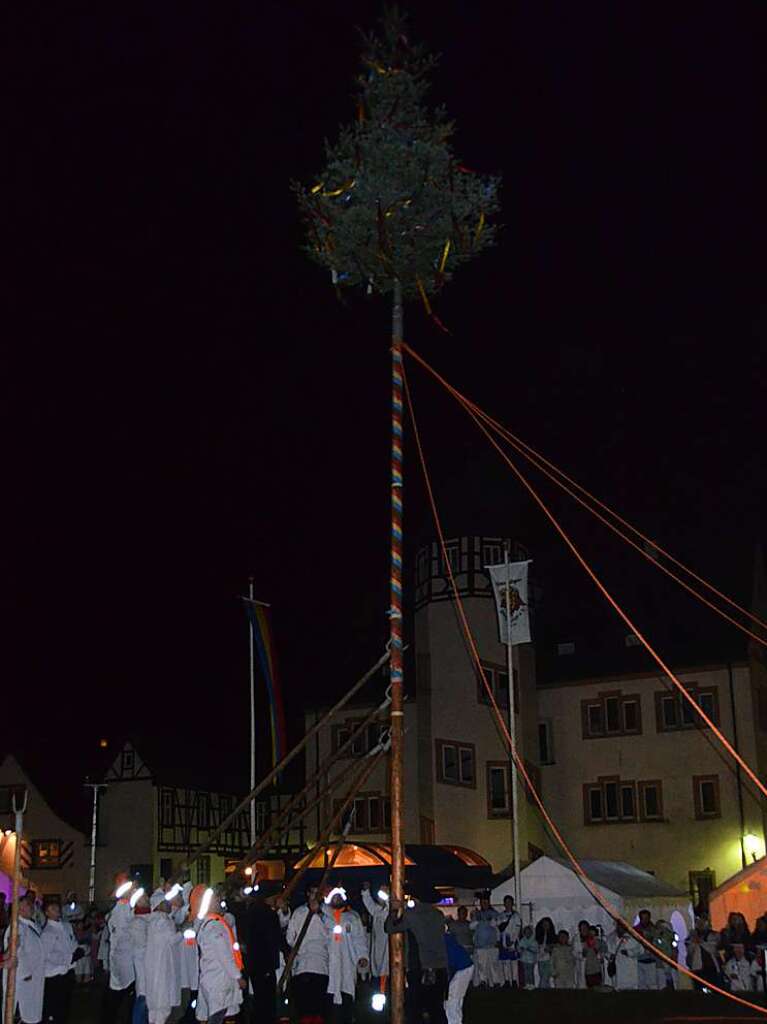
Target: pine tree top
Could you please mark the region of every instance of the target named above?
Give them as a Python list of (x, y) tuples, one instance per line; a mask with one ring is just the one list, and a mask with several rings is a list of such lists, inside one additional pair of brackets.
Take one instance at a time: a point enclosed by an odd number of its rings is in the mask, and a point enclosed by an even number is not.
[(363, 36), (362, 70), (357, 80), (356, 119), (340, 128), (337, 142), (326, 143), (325, 166), (312, 186), (294, 185), (300, 212), (307, 229), (309, 256), (329, 271), (334, 284), (343, 288), (360, 286), (385, 295), (400, 281), (405, 297), (435, 295), (460, 266), (493, 243), (497, 229), (493, 219), (498, 211), (499, 177), (481, 175), (461, 163), (451, 147), (454, 126), (443, 107), (429, 108), (426, 99), (436, 60), (423, 46), (411, 44), (405, 18), (394, 8), (385, 14), (379, 32)]

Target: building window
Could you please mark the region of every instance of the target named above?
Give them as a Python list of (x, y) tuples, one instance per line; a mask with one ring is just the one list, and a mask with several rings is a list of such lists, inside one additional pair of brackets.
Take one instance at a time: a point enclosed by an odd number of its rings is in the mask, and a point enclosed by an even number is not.
[(262, 800), (257, 802), (255, 808), (256, 818), (256, 831), (259, 835), (265, 833), (267, 826), (267, 822), (269, 817), (267, 801)]
[(689, 883), (692, 902), (696, 913), (704, 912), (708, 910), (709, 900), (710, 893), (716, 888), (716, 876), (715, 872), (708, 868), (701, 871), (689, 871)]
[(642, 733), (641, 710), (641, 701), (638, 694), (624, 695), (619, 692), (598, 694), (595, 698), (586, 699), (581, 702), (582, 734), (584, 739), (617, 736), (637, 735)]
[(693, 790), (696, 820), (704, 820), (722, 817), (721, 815), (719, 777), (715, 775), (693, 776)]
[[(382, 728), (380, 723), (371, 723), (360, 735), (356, 737), (350, 747), (345, 753), (345, 757), (363, 757), (378, 744)], [(348, 721), (341, 725), (333, 727), (332, 744), (332, 752), (336, 753), (348, 742), (352, 735), (362, 723), (362, 719)]]
[(499, 544), (487, 543), (483, 545), (483, 564), (485, 567), (494, 566), (501, 564), (503, 560), (502, 549)]
[[(481, 665), (488, 685), (491, 689), (496, 702), (501, 708), (508, 709), (508, 672), (506, 667), (483, 661)], [(479, 702), (488, 705), (492, 704), (481, 674), (477, 672), (477, 693)], [(513, 679), (515, 714), (520, 714), (520, 697), (517, 670), (513, 669)]]
[(131, 749), (127, 749), (122, 752), (121, 767), (122, 774), (133, 774), (135, 769), (135, 752)]
[(210, 798), (208, 793), (198, 793), (197, 798), (197, 829), (206, 830), (210, 828)]
[(659, 821), (663, 819), (662, 782), (657, 780), (639, 782), (638, 786), (640, 797), (640, 816), (642, 821)]
[(438, 781), (447, 784), (475, 788), (476, 784), (475, 759), (475, 745), (456, 741), (449, 741), (435, 740), (436, 750), (437, 774)]
[(61, 866), (62, 854), (62, 841), (59, 839), (45, 839), (43, 840), (34, 840), (30, 841), (31, 864), (31, 868), (38, 869), (58, 868)]
[(584, 820), (586, 824), (632, 823), (641, 820), (649, 821), (662, 819), (662, 809), (659, 782), (636, 782), (613, 777), (606, 777), (584, 785)]
[(552, 724), (550, 720), (545, 720), (538, 723), (539, 764), (544, 765), (549, 765), (555, 763), (554, 754)]
[(442, 575), (449, 576), (448, 565), (454, 574), (459, 572), (460, 551), (458, 543), (447, 543), (442, 553)]
[[(662, 691), (655, 693), (657, 732), (667, 732), (695, 728), (708, 728), (707, 724), (697, 713), (689, 701), (676, 690), (672, 692)], [(718, 726), (719, 722), (718, 688), (714, 687), (700, 688), (694, 685), (686, 687), (687, 691), (705, 714)]]
[(196, 881), (198, 885), (209, 885), (210, 881), (210, 871), (211, 865), (210, 856), (205, 855), (198, 858), (196, 862)]
[(511, 808), (510, 785), (510, 765), (506, 762), (487, 762), (487, 806), (489, 818), (509, 818)]
[(575, 652), (576, 646), (574, 642), (561, 642), (557, 644), (557, 654), (560, 656), (566, 656), (573, 655)]
[[(384, 797), (379, 793), (359, 794), (354, 800), (353, 809), (353, 817), (349, 834), (382, 834), (390, 829), (390, 802), (388, 797)], [(343, 804), (344, 800), (334, 800), (333, 813), (337, 815)]]
[(160, 827), (171, 828), (174, 824), (174, 809), (173, 790), (165, 788), (160, 791)]

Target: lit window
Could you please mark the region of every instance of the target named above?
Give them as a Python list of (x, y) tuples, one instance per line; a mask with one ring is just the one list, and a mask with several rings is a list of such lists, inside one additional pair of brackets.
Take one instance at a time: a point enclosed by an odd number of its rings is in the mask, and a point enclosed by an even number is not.
[(57, 868), (61, 866), (62, 853), (62, 842), (58, 839), (48, 839), (44, 840), (33, 840), (30, 844), (30, 848), (32, 867), (38, 869), (53, 868)]

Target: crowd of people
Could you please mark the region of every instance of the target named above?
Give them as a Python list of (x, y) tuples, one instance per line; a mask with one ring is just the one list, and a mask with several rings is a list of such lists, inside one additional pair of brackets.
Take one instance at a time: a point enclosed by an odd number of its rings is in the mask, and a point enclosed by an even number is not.
[[(389, 990), (389, 934), (404, 935), (407, 1024), (428, 1020), (433, 1024), (462, 1024), (464, 996), (471, 985), (523, 990), (597, 988), (658, 990), (677, 986), (677, 973), (671, 964), (680, 954), (679, 938), (668, 923), (642, 910), (634, 927), (650, 945), (642, 944), (620, 922), (605, 938), (601, 928), (582, 920), (573, 936), (547, 916), (526, 926), (508, 895), (501, 910), (491, 906), (489, 892), (480, 895), (477, 907), (437, 908), (437, 894), (428, 886), (400, 902), (390, 897), (389, 887), (362, 886), (356, 910), (340, 885), (322, 893), (311, 885), (293, 908), (279, 892), (267, 897), (254, 882), (230, 892), (228, 906), (220, 891), (203, 885), (163, 883), (150, 895), (126, 875), (117, 878), (113, 906), (106, 916), (94, 907), (86, 914), (74, 894), (41, 900), (31, 891), (21, 897), (15, 974), (16, 1002), (21, 1024), (67, 1024), (73, 988), (103, 976), (102, 1024), (111, 1024), (122, 1016), (133, 1024), (219, 1024), (238, 1013), (243, 1021), (274, 1024), (286, 998), (293, 1003), (300, 1024), (352, 1024), (358, 999), (368, 999), (373, 1010), (384, 1010)], [(699, 977), (695, 987), (717, 986), (738, 993), (765, 991), (766, 914), (751, 931), (742, 915), (733, 912), (722, 932), (713, 931), (706, 916), (699, 916), (684, 943), (687, 965)], [(5, 931), (4, 950), (8, 949), (8, 912), (0, 893), (0, 931)], [(7, 952), (3, 955), (4, 979), (12, 962)]]

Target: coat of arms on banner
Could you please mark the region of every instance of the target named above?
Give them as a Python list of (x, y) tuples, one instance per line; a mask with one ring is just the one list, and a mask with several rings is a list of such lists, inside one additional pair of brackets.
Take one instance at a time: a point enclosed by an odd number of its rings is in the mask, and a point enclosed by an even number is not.
[(485, 567), (491, 578), (495, 597), (501, 643), (514, 645), (531, 641), (528, 595), (528, 568), (531, 560)]

